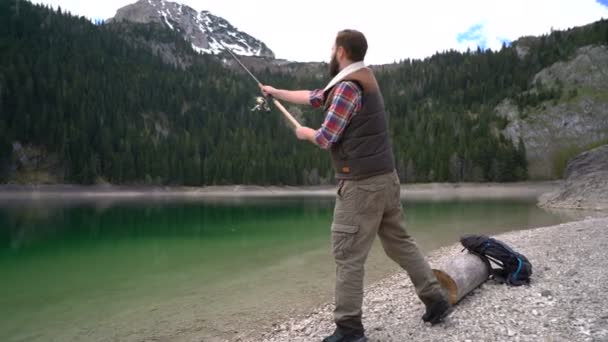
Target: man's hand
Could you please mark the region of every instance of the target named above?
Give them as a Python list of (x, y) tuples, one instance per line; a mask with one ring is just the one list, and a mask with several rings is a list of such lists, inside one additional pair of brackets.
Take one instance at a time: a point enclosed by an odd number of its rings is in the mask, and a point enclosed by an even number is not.
[(301, 140), (307, 140), (313, 143), (316, 143), (315, 138), (316, 131), (308, 127), (307, 127), (302, 126), (297, 128), (295, 132), (298, 139)]
[(263, 94), (266, 96), (270, 95), (271, 96), (275, 97), (277, 91), (278, 90), (273, 87), (268, 85), (260, 85), (260, 88)]

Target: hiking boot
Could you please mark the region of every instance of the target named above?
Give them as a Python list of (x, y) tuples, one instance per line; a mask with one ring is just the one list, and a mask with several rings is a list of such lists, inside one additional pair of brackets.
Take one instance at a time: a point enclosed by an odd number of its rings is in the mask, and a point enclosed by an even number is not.
[(426, 306), (426, 311), (422, 318), (423, 322), (428, 322), (432, 325), (439, 323), (451, 312), (452, 308), (448, 301), (445, 299), (443, 299), (428, 306)]
[(368, 341), (364, 333), (347, 334), (343, 334), (341, 333), (336, 329), (334, 333), (330, 336), (324, 338), (322, 342), (366, 342)]

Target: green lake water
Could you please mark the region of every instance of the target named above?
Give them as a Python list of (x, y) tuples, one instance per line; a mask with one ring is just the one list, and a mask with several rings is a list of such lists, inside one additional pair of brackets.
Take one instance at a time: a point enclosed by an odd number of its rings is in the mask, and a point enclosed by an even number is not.
[[(315, 198), (285, 198), (281, 199), (244, 199), (218, 202), (198, 201), (87, 202), (80, 204), (45, 201), (0, 204), (0, 341), (181, 341), (196, 340), (203, 341), (230, 340), (251, 330), (267, 329), (272, 323), (309, 310), (316, 305), (333, 300), (334, 265), (330, 252), (330, 226), (334, 200)], [(511, 230), (557, 224), (572, 219), (567, 216), (538, 209), (531, 199), (511, 200), (423, 201), (404, 202), (408, 229), (425, 251), (456, 242), (462, 234), (479, 232), (494, 234)], [(373, 249), (367, 265), (366, 282), (370, 284), (399, 270), (384, 254), (378, 242)]]

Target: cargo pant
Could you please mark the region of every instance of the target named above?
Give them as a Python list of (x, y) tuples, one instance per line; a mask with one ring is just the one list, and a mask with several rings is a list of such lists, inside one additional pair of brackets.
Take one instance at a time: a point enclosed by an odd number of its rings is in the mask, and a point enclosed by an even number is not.
[(339, 330), (345, 334), (364, 332), (361, 320), (362, 312), (364, 265), (376, 235), (379, 236), (386, 254), (406, 271), (414, 285), (418, 297), (426, 304), (431, 304), (441, 299), (444, 295), (429, 265), (412, 237), (407, 233), (400, 198), (400, 182), (397, 174), (395, 172), (360, 180), (344, 180), (339, 183), (332, 226), (331, 225), (333, 252), (336, 264), (336, 275), (334, 319)]

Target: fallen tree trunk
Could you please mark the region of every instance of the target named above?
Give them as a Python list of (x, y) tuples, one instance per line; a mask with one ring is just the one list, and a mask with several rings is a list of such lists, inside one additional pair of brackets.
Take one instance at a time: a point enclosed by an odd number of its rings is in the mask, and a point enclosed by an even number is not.
[(439, 282), (446, 292), (450, 303), (454, 305), (470, 292), (479, 286), (489, 278), (489, 266), (479, 256), (469, 253), (463, 254), (453, 258), (439, 269), (432, 269)]

